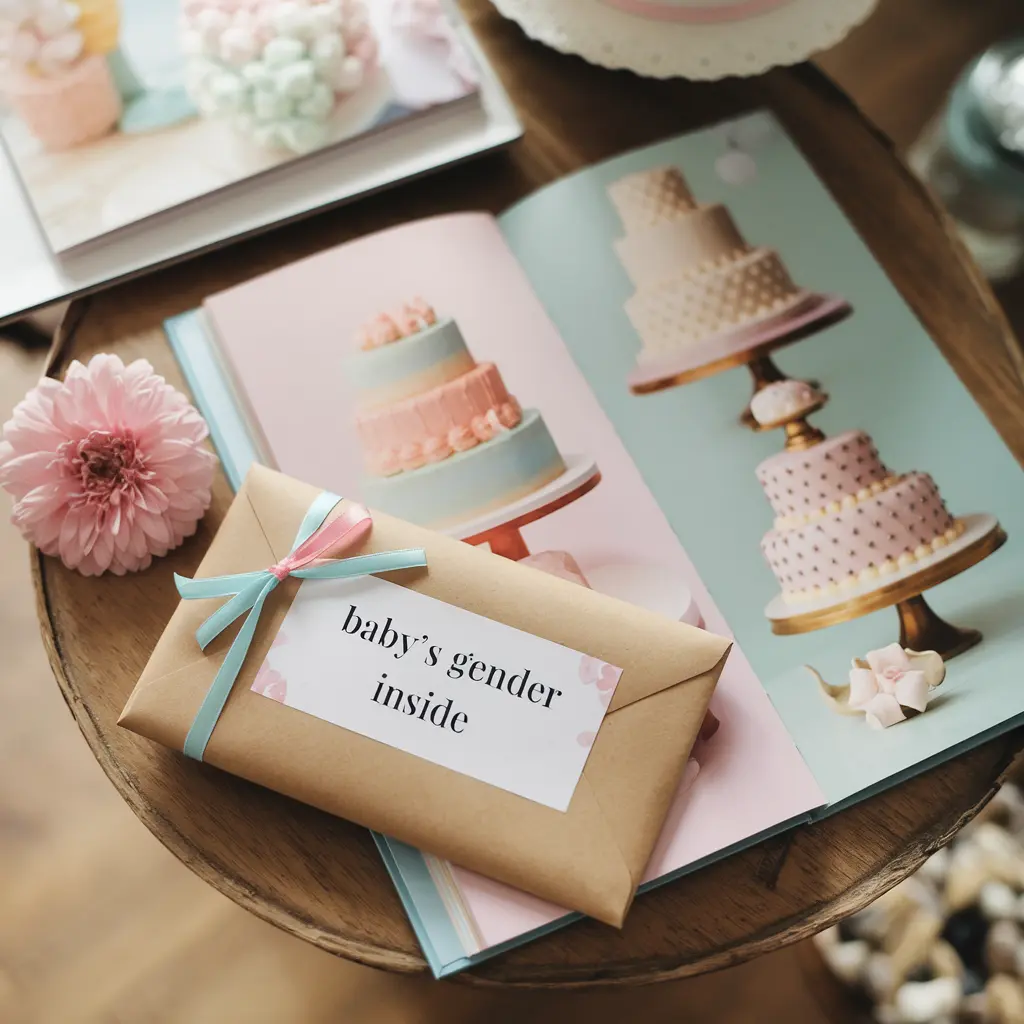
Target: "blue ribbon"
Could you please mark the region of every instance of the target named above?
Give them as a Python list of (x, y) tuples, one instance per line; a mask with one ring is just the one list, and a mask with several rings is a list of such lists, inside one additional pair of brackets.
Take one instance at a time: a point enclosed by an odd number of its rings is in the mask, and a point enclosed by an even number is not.
[[(203, 760), (205, 750), (248, 653), (266, 599), (283, 578), (270, 569), (202, 579), (191, 579), (175, 574), (175, 583), (182, 600), (191, 600), (230, 596), (229, 600), (206, 619), (196, 632), (198, 643), (203, 650), (230, 625), (247, 612), (247, 617), (230, 647), (196, 714), (183, 745), (184, 755), (199, 761)], [(378, 573), (427, 565), (426, 554), (422, 548), (410, 548), (334, 560), (327, 563), (289, 571), (287, 575), (302, 579), (329, 579), (352, 578)], [(341, 501), (341, 497), (325, 491), (320, 493), (310, 506), (301, 524), (292, 548), (292, 554), (322, 526), (333, 508)]]

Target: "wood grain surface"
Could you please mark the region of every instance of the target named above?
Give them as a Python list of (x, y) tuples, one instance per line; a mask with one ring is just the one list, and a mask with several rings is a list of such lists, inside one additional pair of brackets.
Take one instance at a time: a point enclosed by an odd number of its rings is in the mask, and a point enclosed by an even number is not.
[[(194, 307), (209, 293), (343, 240), (416, 216), (468, 208), (499, 209), (561, 175), (623, 150), (762, 105), (776, 112), (1019, 458), (1024, 450), (1024, 401), (1010, 353), (1016, 351), (1002, 313), (935, 206), (845, 97), (810, 66), (777, 71), (756, 80), (702, 84), (653, 82), (593, 68), (531, 44), (481, 0), (463, 5), (519, 106), (528, 136), (507, 154), (496, 155), (111, 290), (73, 307), (50, 364), (58, 374), (70, 359), (110, 349), (127, 358), (144, 355), (177, 386), (184, 386), (159, 328), (163, 317)], [(35, 554), (33, 567), (44, 639), (59, 685), (94, 754), (125, 800), (160, 840), (201, 877), (251, 911), (324, 949), (364, 963), (412, 973), (425, 969), (404, 913), (366, 831), (173, 754), (116, 728), (116, 717), (175, 603), (171, 570), (192, 574), (226, 507), (230, 491), (220, 478), (213, 507), (196, 538), (145, 573), (127, 578), (85, 579)], [(556, 986), (646, 982), (692, 975), (732, 964), (797, 940), (861, 907), (910, 872), (983, 804), (1023, 742), (1018, 732), (820, 824), (803, 828), (638, 899), (622, 933), (587, 921), (498, 958), (463, 977), (477, 983)]]

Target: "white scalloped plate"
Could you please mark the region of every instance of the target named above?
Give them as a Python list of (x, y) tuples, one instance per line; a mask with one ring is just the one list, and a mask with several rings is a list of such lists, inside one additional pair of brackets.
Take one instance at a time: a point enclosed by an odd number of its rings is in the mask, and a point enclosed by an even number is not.
[[(644, 76), (657, 78), (680, 77), (710, 80), (730, 75), (747, 76), (759, 74), (775, 66), (799, 63), (813, 53), (835, 44), (871, 13), (878, 0), (787, 0), (777, 3), (730, 0), (706, 0), (685, 4), (662, 16), (628, 13), (599, 0), (492, 0), (502, 15), (518, 23), (528, 36), (559, 51), (578, 55), (592, 63), (612, 69), (628, 69)], [(656, 8), (669, 6), (658, 2), (647, 5)]]

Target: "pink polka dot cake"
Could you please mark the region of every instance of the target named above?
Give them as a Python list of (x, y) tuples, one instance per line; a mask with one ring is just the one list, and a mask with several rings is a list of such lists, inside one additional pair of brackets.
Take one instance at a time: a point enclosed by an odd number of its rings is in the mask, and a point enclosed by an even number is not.
[(905, 568), (943, 548), (961, 534), (964, 526), (949, 514), (932, 478), (926, 473), (893, 474), (882, 462), (871, 438), (862, 431), (848, 431), (802, 450), (788, 450), (764, 460), (755, 473), (777, 517), (762, 541), (762, 552), (781, 585), (784, 600), (798, 602), (830, 596)]

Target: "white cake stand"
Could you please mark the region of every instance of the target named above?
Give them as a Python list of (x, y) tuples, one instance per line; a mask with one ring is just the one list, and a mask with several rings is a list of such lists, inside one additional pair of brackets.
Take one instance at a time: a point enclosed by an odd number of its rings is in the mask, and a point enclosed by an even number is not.
[(674, 620), (698, 627), (704, 627), (704, 621), (699, 608), (688, 588), (673, 574), (657, 566), (625, 564), (612, 564), (585, 569), (585, 576), (593, 590), (655, 612)]
[(601, 476), (596, 461), (589, 456), (570, 455), (563, 457), (567, 468), (561, 475), (537, 490), (508, 504), (441, 531), (448, 535), (472, 544), (488, 544), (494, 553), (515, 560), (527, 557), (530, 553), (520, 532), (522, 527), (544, 517), (588, 493), (600, 482)]
[(982, 641), (982, 633), (972, 629), (962, 629), (942, 620), (924, 600), (923, 592), (973, 566), (997, 550), (1007, 540), (1006, 535), (995, 517), (987, 514), (972, 514), (959, 518), (965, 529), (959, 537), (945, 547), (901, 570), (858, 585), (835, 596), (800, 602), (786, 602), (780, 594), (770, 602), (765, 611), (774, 633), (782, 635), (801, 634), (845, 622), (895, 604), (899, 617), (901, 646), (920, 651), (935, 650), (947, 661)]

